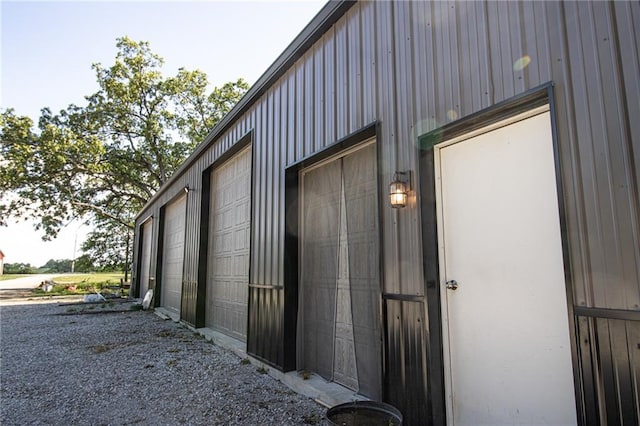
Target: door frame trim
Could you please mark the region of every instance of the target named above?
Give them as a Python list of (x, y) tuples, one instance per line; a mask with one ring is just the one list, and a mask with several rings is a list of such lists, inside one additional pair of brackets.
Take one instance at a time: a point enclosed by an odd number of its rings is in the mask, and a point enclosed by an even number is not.
[(438, 242), (434, 146), (492, 125), (548, 104), (550, 116), (561, 237), (569, 328), (576, 408), (578, 424), (583, 424), (585, 420), (581, 406), (582, 396), (582, 383), (580, 371), (577, 342), (576, 321), (574, 313), (573, 281), (571, 272), (569, 244), (558, 136), (553, 82), (548, 82), (518, 95), (421, 135), (417, 139), (418, 155), (418, 178), (420, 186), (424, 281), (429, 329), (429, 392), (432, 404), (432, 420), (434, 424), (446, 424), (447, 418), (444, 360), (442, 302), (440, 291), (440, 267)]

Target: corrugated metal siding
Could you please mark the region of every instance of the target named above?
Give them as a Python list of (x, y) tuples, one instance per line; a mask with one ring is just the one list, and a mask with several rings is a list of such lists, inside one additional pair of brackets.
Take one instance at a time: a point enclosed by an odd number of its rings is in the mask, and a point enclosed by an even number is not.
[(200, 164), (190, 170), (186, 175), (188, 180), (193, 183), (188, 183), (190, 190), (187, 195), (187, 205), (185, 243), (185, 255), (184, 260), (181, 313), (181, 318), (188, 323), (195, 326), (196, 322), (196, 304), (198, 280), (198, 261), (200, 210), (200, 187), (202, 168)]
[(580, 360), (582, 364), (582, 379), (584, 391), (584, 405), (586, 424), (591, 425), (603, 424), (610, 425), (640, 425), (640, 388), (640, 349), (637, 345), (640, 340), (640, 321), (629, 321), (600, 318), (579, 317), (577, 322), (580, 345)]
[(403, 413), (405, 424), (414, 424), (427, 423), (432, 417), (432, 400), (428, 397), (427, 376), (427, 365), (428, 361), (426, 351), (428, 337), (426, 327), (424, 302), (393, 300), (385, 300), (387, 337), (386, 342), (386, 363), (387, 373), (385, 387), (385, 400), (395, 406)]
[[(381, 120), (384, 173), (390, 176), (395, 169), (415, 169), (416, 156), (413, 143), (416, 136), (545, 82), (555, 81), (564, 178), (568, 191), (573, 262), (583, 269), (575, 289), (579, 305), (629, 309), (640, 307), (640, 295), (637, 284), (640, 265), (638, 242), (638, 149), (633, 149), (640, 137), (640, 131), (629, 123), (640, 110), (637, 102), (640, 97), (637, 32), (640, 22), (637, 3), (521, 3), (375, 2), (355, 5), (259, 102), (184, 175), (155, 204), (162, 205), (185, 184), (196, 186), (202, 169), (229, 148), (249, 128), (257, 129), (257, 192), (253, 276), (254, 283), (277, 283), (281, 281), (282, 167), (310, 155), (371, 120)], [(419, 216), (414, 208), (397, 217), (396, 212), (388, 210), (384, 219), (387, 263), (400, 259), (402, 267), (396, 270), (389, 266), (384, 277), (388, 292), (421, 295), (420, 249), (415, 230)], [(199, 220), (199, 196), (189, 199), (189, 226), (185, 281), (195, 280), (197, 227)], [(527, 55), (532, 62), (522, 70), (514, 70), (514, 62)], [(362, 103), (356, 102), (360, 93), (364, 94)], [(339, 124), (347, 116), (350, 125)], [(366, 111), (375, 105), (376, 111)]]
[[(557, 124), (564, 191), (574, 297), (578, 306), (624, 309), (640, 308), (640, 226), (639, 219), (640, 107), (640, 52), (639, 48), (640, 8), (639, 2), (358, 2), (246, 111), (227, 132), (206, 150), (192, 168), (177, 180), (147, 209), (154, 214), (186, 184), (197, 188), (201, 172), (251, 129), (255, 130), (255, 168), (250, 283), (277, 286), (273, 289), (251, 289), (249, 351), (277, 365), (281, 365), (282, 308), (284, 211), (284, 167), (311, 155), (373, 120), (380, 122), (378, 138), (382, 160), (380, 197), (386, 197), (386, 185), (395, 170), (417, 170), (416, 137), (551, 80), (555, 83)], [(412, 195), (409, 208), (399, 211), (383, 208), (382, 221), (385, 293), (424, 295), (419, 207)], [(184, 280), (187, 287), (197, 279), (200, 197), (197, 190), (189, 196)], [(414, 327), (406, 320), (389, 325), (393, 334)], [(419, 193), (417, 178), (413, 178), (414, 194)], [(191, 305), (193, 293), (188, 293), (184, 302)], [(522, 68), (523, 58), (530, 58), (530, 63)]]
[(279, 288), (270, 288), (250, 287), (249, 292), (249, 337), (247, 341), (247, 351), (257, 357), (277, 367), (282, 368), (284, 360), (282, 334), (283, 336), (282, 323), (283, 291)]

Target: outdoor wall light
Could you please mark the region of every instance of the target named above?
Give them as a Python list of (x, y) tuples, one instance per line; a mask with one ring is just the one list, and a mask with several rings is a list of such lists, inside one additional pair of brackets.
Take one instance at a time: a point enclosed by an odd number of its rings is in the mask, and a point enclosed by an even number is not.
[(192, 192), (196, 189), (194, 188), (190, 188), (187, 184), (183, 189), (185, 193), (186, 194), (191, 191)]
[(391, 207), (394, 208), (404, 208), (407, 203), (408, 194), (410, 189), (409, 180), (410, 182), (410, 174), (407, 170), (407, 172), (395, 172), (393, 177), (393, 181), (389, 185), (389, 192)]

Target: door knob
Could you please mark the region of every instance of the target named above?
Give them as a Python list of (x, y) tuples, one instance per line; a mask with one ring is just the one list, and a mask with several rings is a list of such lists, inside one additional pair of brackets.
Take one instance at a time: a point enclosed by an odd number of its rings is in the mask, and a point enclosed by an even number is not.
[(446, 288), (450, 290), (457, 290), (458, 286), (458, 284), (456, 280), (450, 280), (446, 282)]

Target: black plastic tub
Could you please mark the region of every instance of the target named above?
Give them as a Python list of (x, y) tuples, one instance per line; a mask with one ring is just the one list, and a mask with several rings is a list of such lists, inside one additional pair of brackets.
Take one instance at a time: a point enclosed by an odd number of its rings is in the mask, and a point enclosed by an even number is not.
[(371, 401), (356, 401), (338, 405), (331, 408), (326, 412), (326, 417), (330, 425), (345, 426), (398, 426), (402, 425), (402, 415), (398, 409), (386, 403)]

